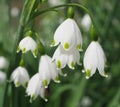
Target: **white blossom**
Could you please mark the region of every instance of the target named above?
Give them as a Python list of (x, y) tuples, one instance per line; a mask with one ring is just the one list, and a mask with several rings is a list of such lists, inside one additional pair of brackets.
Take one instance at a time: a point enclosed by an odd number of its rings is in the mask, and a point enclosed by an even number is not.
[(0, 57), (0, 69), (4, 69), (8, 67), (8, 61), (5, 57), (1, 56)]
[(24, 67), (18, 66), (13, 72), (11, 75), (11, 81), (13, 81), (16, 87), (20, 86), (21, 84), (23, 87), (27, 87), (26, 86), (29, 80), (29, 75), (27, 71)]
[(59, 3), (59, 5), (64, 3), (64, 1), (60, 0), (48, 0), (49, 4), (53, 6), (56, 5), (58, 5)]
[(22, 50), (22, 53), (26, 53), (27, 51), (31, 51), (33, 54), (35, 58), (37, 54), (37, 42), (36, 44), (35, 40), (34, 40), (30, 37), (28, 36), (24, 38), (20, 41), (17, 52), (20, 52), (18, 51)]
[(55, 32), (54, 37), (54, 39), (51, 45), (51, 46), (55, 46), (59, 44), (60, 42), (62, 46), (65, 50), (68, 50), (73, 47), (78, 48), (76, 49), (81, 50), (82, 46), (82, 36), (78, 26), (75, 21), (76, 20), (72, 19), (69, 18), (67, 19), (59, 26)]
[(0, 72), (0, 84), (3, 84), (5, 82), (6, 78), (6, 73), (1, 71)]
[(79, 52), (76, 48), (72, 48), (68, 51), (64, 50), (62, 46), (60, 45), (59, 45), (54, 54), (52, 58), (52, 61), (55, 61), (57, 66), (57, 69), (61, 69), (65, 67), (66, 65), (66, 64), (70, 67), (68, 68), (74, 69), (74, 67), (76, 63), (80, 65), (80, 56)]
[(87, 14), (85, 14), (82, 19), (81, 22), (81, 24), (85, 31), (88, 31), (89, 30), (92, 23), (91, 20), (90, 16)]
[(98, 70), (100, 74), (101, 75), (107, 77), (107, 75), (105, 73), (104, 69), (106, 61), (106, 58), (104, 52), (102, 48), (98, 42), (99, 41), (92, 41), (90, 45), (88, 47), (85, 53), (84, 58), (84, 63), (83, 61), (84, 65), (84, 68), (86, 73), (86, 77), (87, 79), (93, 75), (96, 71), (98, 68)]
[(20, 12), (19, 8), (17, 7), (12, 7), (10, 12), (12, 17), (14, 17), (14, 18), (18, 16)]
[(31, 97), (30, 99), (30, 103), (31, 102), (37, 98), (39, 96), (45, 100), (46, 101), (48, 101), (45, 96), (45, 89), (41, 80), (40, 75), (39, 73), (36, 73), (30, 80), (28, 84), (28, 86), (26, 90), (27, 95)]
[(62, 71), (61, 70), (57, 70), (55, 63), (53, 63), (51, 62), (52, 58), (51, 59), (48, 55), (45, 55), (41, 56), (39, 64), (39, 70), (40, 76), (42, 80), (45, 87), (46, 89), (48, 87), (48, 83), (49, 84), (51, 79), (58, 83), (60, 82), (59, 78), (59, 74), (62, 74)]

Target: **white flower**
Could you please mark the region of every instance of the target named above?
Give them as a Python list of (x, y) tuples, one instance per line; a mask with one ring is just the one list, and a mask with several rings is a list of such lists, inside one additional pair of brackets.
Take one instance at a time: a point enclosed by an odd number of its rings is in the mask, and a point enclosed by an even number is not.
[(93, 75), (93, 74), (96, 72), (97, 68), (100, 74), (101, 75), (107, 77), (107, 75), (105, 73), (104, 69), (106, 61), (106, 58), (102, 48), (98, 42), (96, 41), (92, 41), (90, 45), (88, 47), (85, 53), (84, 58), (84, 63), (83, 61), (86, 74), (86, 77), (87, 79)]
[(1, 56), (0, 57), (0, 69), (4, 69), (8, 67), (8, 61), (5, 57)]
[(29, 75), (27, 71), (24, 67), (19, 66), (19, 67), (16, 68), (11, 75), (11, 80), (14, 81), (15, 86), (17, 87), (21, 85), (24, 87), (26, 87), (27, 84), (29, 80)]
[(79, 64), (80, 64), (80, 56), (79, 52), (76, 48), (72, 48), (68, 51), (65, 51), (61, 45), (59, 45), (54, 54), (52, 60), (56, 62), (57, 68), (57, 69), (61, 69), (65, 67), (67, 63), (67, 66), (68, 64), (69, 68), (74, 69), (74, 67), (76, 63)]
[(10, 12), (12, 17), (14, 18), (18, 16), (20, 12), (19, 8), (17, 7), (12, 7)]
[(69, 18), (67, 19), (59, 26), (55, 32), (54, 37), (54, 39), (51, 45), (51, 46), (55, 46), (59, 44), (60, 42), (61, 44), (65, 50), (69, 50), (70, 48), (75, 47), (79, 50), (81, 50), (82, 46), (82, 38), (81, 33), (78, 26), (75, 21), (75, 20)]
[(22, 53), (26, 53), (27, 51), (31, 51), (33, 54), (35, 58), (37, 54), (37, 42), (36, 44), (35, 40), (34, 40), (30, 37), (28, 36), (24, 38), (20, 41), (17, 52), (20, 52), (18, 51), (22, 50)]
[(43, 57), (42, 55), (39, 63), (39, 70), (40, 76), (42, 80), (45, 87), (46, 89), (48, 87), (48, 83), (49, 84), (51, 79), (58, 83), (60, 82), (59, 78), (59, 74), (63, 73), (62, 72), (61, 70), (57, 70), (56, 65), (56, 64), (51, 62), (52, 59), (47, 55), (43, 55)]
[(6, 73), (5, 73), (1, 71), (0, 72), (0, 84), (4, 83), (4, 82), (6, 79)]
[(31, 97), (30, 99), (30, 103), (31, 102), (37, 98), (39, 96), (45, 100), (45, 101), (49, 101), (45, 98), (45, 89), (41, 80), (40, 75), (39, 73), (38, 73), (34, 75), (30, 80), (28, 84), (28, 86), (26, 90), (27, 95)]
[(53, 5), (58, 5), (59, 3), (59, 5), (64, 3), (64, 1), (58, 0), (49, 0), (50, 5), (55, 6)]
[(92, 23), (91, 20), (90, 16), (87, 14), (85, 14), (81, 21), (81, 23), (82, 27), (86, 30), (84, 31), (88, 31), (89, 30)]

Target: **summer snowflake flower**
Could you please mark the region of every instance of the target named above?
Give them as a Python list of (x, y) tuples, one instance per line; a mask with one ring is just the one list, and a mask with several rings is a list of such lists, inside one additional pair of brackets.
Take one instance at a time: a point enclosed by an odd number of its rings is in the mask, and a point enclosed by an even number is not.
[(40, 75), (39, 73), (38, 73), (34, 75), (30, 80), (28, 84), (28, 86), (26, 90), (27, 95), (31, 97), (30, 99), (30, 103), (31, 102), (37, 98), (39, 96), (45, 100), (46, 101), (48, 101), (45, 96), (45, 89), (41, 80)]
[(107, 75), (105, 73), (104, 69), (106, 61), (106, 58), (104, 52), (102, 48), (98, 42), (99, 41), (92, 41), (90, 45), (88, 47), (85, 53), (84, 58), (84, 63), (83, 61), (86, 74), (86, 77), (87, 79), (93, 75), (96, 71), (98, 68), (98, 70), (100, 74), (101, 75), (107, 77)]
[(90, 16), (87, 14), (85, 14), (81, 21), (81, 24), (85, 31), (89, 31), (90, 27), (92, 24), (92, 22)]
[(67, 63), (67, 66), (68, 64), (69, 68), (74, 69), (74, 67), (76, 63), (80, 65), (80, 56), (79, 52), (76, 48), (72, 48), (69, 50), (68, 51), (64, 50), (62, 46), (60, 45), (59, 45), (55, 52), (53, 56), (52, 61), (55, 61), (57, 66), (57, 69), (61, 69), (65, 67)]
[(7, 59), (5, 57), (1, 56), (0, 57), (0, 69), (4, 69), (8, 67), (9, 64)]
[(6, 73), (5, 73), (1, 71), (0, 72), (0, 84), (4, 83), (4, 82), (6, 79)]
[(15, 86), (17, 87), (21, 85), (24, 87), (26, 87), (27, 84), (29, 80), (29, 75), (27, 71), (24, 67), (18, 66), (13, 72), (11, 75), (11, 81), (14, 81)]
[(51, 45), (51, 46), (55, 46), (59, 44), (60, 42), (62, 46), (65, 50), (68, 50), (73, 47), (75, 47), (80, 51), (82, 47), (82, 38), (81, 33), (78, 26), (75, 21), (74, 19), (69, 18), (67, 19), (59, 26), (55, 32), (54, 37), (54, 39)]
[(39, 70), (40, 76), (42, 80), (45, 87), (46, 89), (48, 87), (48, 83), (49, 84), (51, 79), (58, 83), (60, 82), (59, 78), (59, 74), (62, 75), (62, 71), (61, 70), (57, 70), (56, 65), (56, 64), (51, 62), (52, 58), (51, 59), (48, 55), (45, 55), (41, 56), (41, 58), (39, 64)]
[(36, 41), (32, 39), (32, 38), (28, 36), (24, 38), (20, 41), (17, 52), (20, 52), (18, 51), (22, 50), (22, 53), (26, 53), (27, 51), (31, 51), (33, 54), (35, 58), (37, 55), (37, 43), (35, 42)]

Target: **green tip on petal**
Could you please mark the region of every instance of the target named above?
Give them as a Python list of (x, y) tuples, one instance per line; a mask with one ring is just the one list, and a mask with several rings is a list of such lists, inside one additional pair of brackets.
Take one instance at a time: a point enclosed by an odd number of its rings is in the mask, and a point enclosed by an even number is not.
[(70, 65), (71, 69), (76, 69), (74, 68), (75, 64), (75, 63), (72, 61)]
[(56, 83), (60, 83), (59, 77), (57, 76), (56, 75), (55, 80)]
[(22, 53), (25, 53), (26, 52), (26, 48), (23, 48)]
[(81, 45), (79, 44), (78, 43), (77, 48), (80, 52), (82, 49), (81, 50)]
[(69, 49), (70, 45), (69, 47), (69, 43), (66, 42), (64, 45), (64, 49)]
[(48, 82), (49, 81), (45, 80), (43, 82), (44, 87), (47, 88), (48, 88)]
[(32, 94), (30, 99), (30, 103), (32, 103), (32, 101), (33, 101), (35, 97), (34, 94)]
[(54, 40), (53, 40), (50, 46), (53, 47), (55, 45), (56, 41)]
[(61, 69), (59, 68), (61, 68), (61, 61), (59, 59), (57, 62), (57, 68)]
[(89, 78), (91, 74), (91, 71), (88, 69), (87, 68), (86, 75), (86, 79), (90, 79)]
[(85, 73), (85, 71), (86, 70), (82, 69), (82, 73)]
[(61, 70), (61, 75), (65, 77), (67, 76), (67, 73), (65, 73), (62, 71)]
[(33, 52), (33, 55), (36, 59), (37, 55), (37, 50), (36, 48)]
[(27, 82), (26, 81), (24, 85), (26, 89), (28, 85), (28, 81)]
[(18, 46), (17, 51), (18, 54), (20, 51), (20, 46)]
[(15, 87), (19, 87), (20, 85), (21, 84), (17, 81), (15, 84)]
[(104, 70), (104, 77), (106, 77), (107, 79), (108, 76)]
[(48, 99), (46, 98), (43, 99), (45, 100), (43, 101), (48, 102)]

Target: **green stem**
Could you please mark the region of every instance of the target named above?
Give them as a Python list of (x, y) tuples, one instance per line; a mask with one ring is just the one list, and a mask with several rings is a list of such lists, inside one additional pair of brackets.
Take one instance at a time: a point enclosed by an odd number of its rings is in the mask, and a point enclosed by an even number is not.
[(42, 14), (47, 12), (52, 11), (55, 9), (67, 6), (74, 6), (78, 7), (83, 10), (87, 13), (88, 13), (94, 26), (98, 33), (99, 33), (99, 31), (96, 25), (95, 24), (94, 19), (93, 21), (93, 17), (89, 10), (84, 6), (78, 3), (69, 3), (65, 4), (52, 7), (42, 10), (38, 11), (34, 14), (32, 14), (34, 15), (30, 18), (33, 19)]

